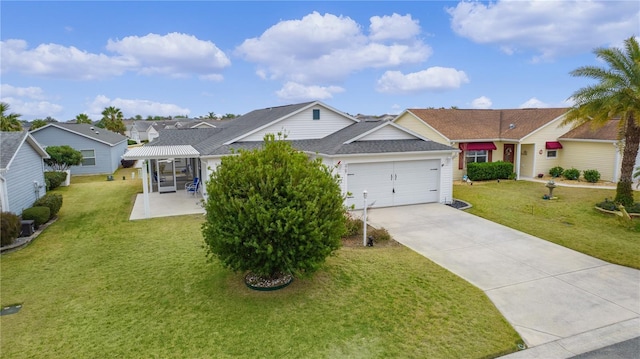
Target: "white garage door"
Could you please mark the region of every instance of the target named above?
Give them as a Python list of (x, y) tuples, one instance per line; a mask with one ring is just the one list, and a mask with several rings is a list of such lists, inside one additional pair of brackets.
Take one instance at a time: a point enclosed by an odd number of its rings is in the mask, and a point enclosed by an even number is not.
[(347, 183), (347, 190), (352, 194), (347, 199), (347, 206), (355, 205), (358, 210), (364, 206), (363, 191), (367, 189), (368, 195), (367, 202), (370, 207), (384, 207), (400, 205), (435, 202), (439, 201), (439, 185), (440, 169), (439, 160), (424, 160), (422, 161), (410, 161), (352, 164), (348, 164)]

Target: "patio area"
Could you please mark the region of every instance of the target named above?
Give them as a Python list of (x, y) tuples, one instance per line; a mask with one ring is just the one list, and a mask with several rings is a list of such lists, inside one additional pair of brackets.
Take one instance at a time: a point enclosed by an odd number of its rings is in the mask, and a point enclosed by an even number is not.
[[(175, 192), (165, 193), (152, 192), (148, 194), (149, 198), (150, 218), (174, 216), (192, 214), (204, 214), (205, 210), (202, 206), (202, 202), (203, 198), (201, 194), (194, 195), (183, 190), (179, 190)], [(143, 193), (138, 193), (129, 219), (134, 220), (145, 219), (144, 200)]]

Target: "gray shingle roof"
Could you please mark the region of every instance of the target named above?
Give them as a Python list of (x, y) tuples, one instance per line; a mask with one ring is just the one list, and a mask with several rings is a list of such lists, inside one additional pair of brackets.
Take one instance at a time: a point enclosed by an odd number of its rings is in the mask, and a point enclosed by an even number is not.
[(33, 132), (41, 131), (47, 128), (54, 127), (80, 135), (112, 146), (116, 145), (124, 141), (128, 141), (126, 137), (117, 133), (101, 128), (95, 127), (94, 125), (86, 124), (53, 123), (52, 123), (32, 131)]
[(30, 141), (36, 151), (40, 152), (43, 158), (49, 158), (45, 151), (37, 143), (32, 137), (28, 137), (29, 133), (26, 131), (18, 131), (14, 132), (0, 132), (0, 170), (4, 170), (7, 169), (21, 145), (25, 140)]

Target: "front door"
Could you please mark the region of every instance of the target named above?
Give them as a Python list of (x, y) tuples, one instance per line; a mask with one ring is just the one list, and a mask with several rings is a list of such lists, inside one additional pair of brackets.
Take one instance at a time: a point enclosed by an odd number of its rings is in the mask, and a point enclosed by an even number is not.
[(509, 162), (513, 164), (514, 164), (514, 149), (515, 145), (513, 144), (504, 144), (503, 161), (505, 162)]

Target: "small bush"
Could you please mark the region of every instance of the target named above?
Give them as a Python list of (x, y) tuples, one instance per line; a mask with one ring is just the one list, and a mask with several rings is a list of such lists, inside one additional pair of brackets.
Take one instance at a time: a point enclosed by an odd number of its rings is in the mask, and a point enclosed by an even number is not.
[(130, 145), (135, 145), (138, 143), (134, 140), (130, 139), (129, 138), (127, 142), (129, 146)]
[(50, 215), (49, 220), (56, 216), (62, 206), (63, 199), (61, 194), (47, 193), (46, 195), (38, 199), (33, 205), (34, 207), (41, 206), (48, 207), (50, 210)]
[(134, 163), (135, 165), (135, 160), (128, 160), (122, 159), (121, 162), (122, 167), (124, 168), (128, 168), (133, 167)]
[(549, 174), (554, 178), (560, 177), (563, 174), (564, 170), (562, 167), (558, 166), (554, 167), (549, 170)]
[(584, 176), (585, 180), (591, 183), (596, 183), (600, 180), (600, 176), (601, 176), (598, 170), (585, 170), (583, 173), (583, 178)]
[(67, 177), (67, 173), (65, 172), (53, 171), (46, 171), (44, 174), (47, 190), (52, 190), (58, 187), (65, 181)]
[(3, 246), (9, 245), (14, 243), (16, 238), (20, 235), (21, 229), (21, 222), (19, 217), (13, 213), (9, 212), (2, 212), (0, 215), (0, 244)]
[(596, 203), (596, 207), (598, 207), (605, 210), (614, 211), (618, 210), (617, 205), (612, 201), (611, 201), (607, 198), (602, 202)]
[(355, 218), (349, 215), (347, 215), (347, 219), (345, 225), (346, 229), (345, 236), (349, 237), (357, 235), (362, 235), (363, 231), (363, 222), (360, 218)]
[(467, 174), (470, 180), (475, 181), (505, 179), (509, 178), (513, 172), (513, 166), (510, 162), (498, 161), (496, 162), (485, 162), (479, 163), (473, 162), (467, 164)]
[(45, 223), (49, 220), (50, 215), (50, 211), (49, 207), (39, 206), (28, 208), (22, 212), (22, 218), (25, 220), (34, 220), (34, 225), (36, 228)]
[(374, 228), (367, 232), (367, 237), (373, 237), (375, 242), (376, 241), (387, 241), (391, 239), (391, 236), (388, 232), (384, 227), (382, 227), (378, 229)]
[(580, 176), (580, 171), (574, 168), (570, 168), (572, 169), (567, 169), (562, 173), (563, 177), (564, 177), (569, 180), (578, 180)]

